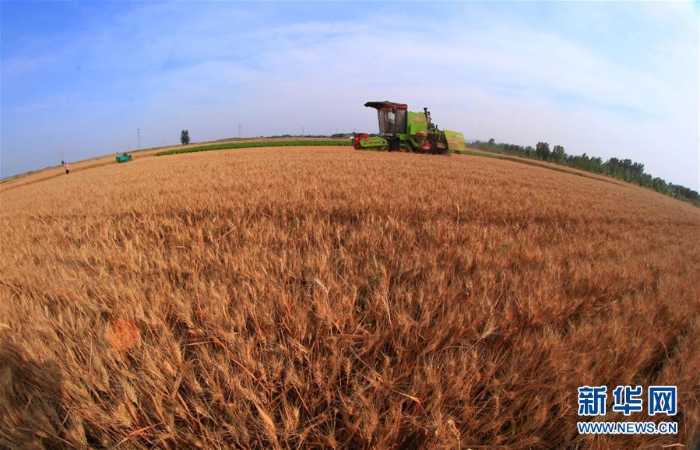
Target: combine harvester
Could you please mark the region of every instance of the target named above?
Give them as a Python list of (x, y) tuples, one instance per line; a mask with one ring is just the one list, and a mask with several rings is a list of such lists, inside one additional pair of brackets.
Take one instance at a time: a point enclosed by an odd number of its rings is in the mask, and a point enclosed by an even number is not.
[(132, 161), (132, 157), (131, 155), (127, 153), (123, 153), (122, 155), (117, 155), (116, 157), (116, 161), (119, 163), (127, 162)]
[(378, 113), (379, 135), (371, 135), (364, 133), (358, 133), (352, 139), (354, 148), (360, 150), (406, 151), (413, 152), (441, 154), (447, 154), (451, 151), (460, 151), (465, 150), (465, 141), (462, 133), (448, 130), (440, 130), (431, 120), (430, 112), (425, 107), (423, 112), (412, 112), (407, 110), (407, 105), (386, 101), (382, 102), (367, 102), (364, 106), (376, 109)]

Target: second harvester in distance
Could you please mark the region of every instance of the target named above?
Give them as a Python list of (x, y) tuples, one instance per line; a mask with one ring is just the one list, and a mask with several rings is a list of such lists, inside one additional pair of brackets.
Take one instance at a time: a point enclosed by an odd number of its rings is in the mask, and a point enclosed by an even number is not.
[(458, 151), (465, 150), (465, 141), (462, 133), (448, 130), (440, 130), (431, 120), (430, 112), (425, 107), (423, 112), (412, 112), (407, 110), (407, 105), (388, 101), (381, 102), (368, 102), (364, 105), (378, 110), (379, 135), (371, 135), (364, 133), (358, 133), (352, 139), (354, 148), (359, 149), (394, 151), (403, 151), (446, 154), (450, 151)]

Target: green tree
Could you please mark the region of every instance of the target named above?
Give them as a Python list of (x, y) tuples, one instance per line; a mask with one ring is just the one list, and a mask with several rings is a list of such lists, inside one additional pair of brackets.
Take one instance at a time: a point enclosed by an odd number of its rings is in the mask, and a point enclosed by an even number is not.
[(558, 164), (562, 164), (566, 160), (566, 156), (567, 156), (563, 146), (559, 145), (555, 145), (553, 148), (552, 153), (552, 160)]
[(190, 143), (190, 139), (188, 130), (182, 130), (181, 133), (180, 142), (181, 140), (182, 145), (187, 145)]
[(536, 146), (535, 153), (537, 157), (538, 158), (546, 161), (550, 158), (551, 152), (549, 148), (549, 144), (546, 142), (538, 142)]

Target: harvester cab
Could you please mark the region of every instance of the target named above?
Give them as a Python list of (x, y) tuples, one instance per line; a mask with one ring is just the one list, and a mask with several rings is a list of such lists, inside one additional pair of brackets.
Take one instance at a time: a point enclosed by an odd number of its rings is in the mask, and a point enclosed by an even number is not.
[(371, 107), (377, 110), (379, 126), (379, 135), (393, 137), (406, 132), (407, 106), (408, 105), (384, 101), (386, 102), (369, 102), (365, 103), (365, 107)]
[(442, 153), (447, 154), (450, 150), (457, 151), (466, 149), (462, 133), (446, 130), (441, 131), (432, 121), (430, 113), (427, 108), (423, 108), (423, 112), (414, 112), (408, 111), (408, 105), (394, 102), (384, 101), (382, 102), (367, 102), (364, 106), (376, 109), (378, 115), (379, 135), (370, 135), (365, 133), (357, 134), (353, 139), (353, 144), (356, 149), (364, 149), (398, 151), (407, 151), (429, 153)]

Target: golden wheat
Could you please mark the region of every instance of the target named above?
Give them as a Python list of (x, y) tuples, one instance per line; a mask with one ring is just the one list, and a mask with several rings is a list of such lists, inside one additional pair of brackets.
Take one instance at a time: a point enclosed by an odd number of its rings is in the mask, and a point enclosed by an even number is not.
[[(507, 446), (517, 448), (623, 448), (695, 442), (700, 430), (700, 217), (696, 208), (646, 190), (495, 159), (364, 152), (341, 148), (269, 148), (155, 157), (73, 171), (71, 175), (3, 183), (0, 247), (0, 445), (12, 448), (69, 447), (179, 448), (184, 447), (252, 447), (455, 448)], [(577, 387), (585, 385), (678, 385), (678, 436), (590, 436), (577, 434)], [(644, 414), (636, 420), (664, 420)]]

